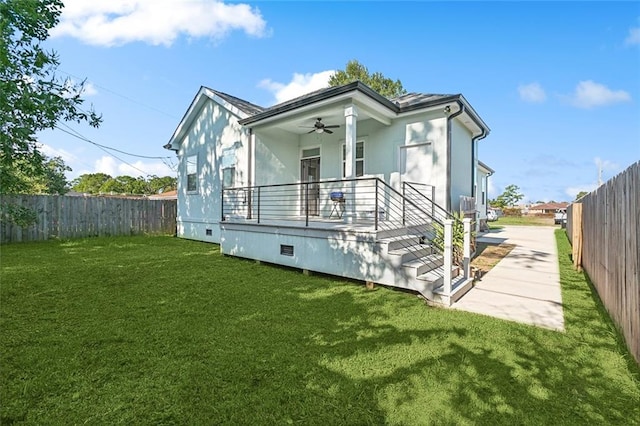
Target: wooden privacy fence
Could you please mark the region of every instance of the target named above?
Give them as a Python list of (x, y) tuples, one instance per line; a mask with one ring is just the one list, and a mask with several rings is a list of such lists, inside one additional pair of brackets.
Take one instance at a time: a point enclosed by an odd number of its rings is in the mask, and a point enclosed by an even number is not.
[(36, 223), (23, 227), (3, 218), (0, 224), (0, 243), (14, 242), (46, 240), (52, 238), (77, 238), (97, 236), (133, 235), (149, 233), (174, 234), (176, 230), (177, 200), (157, 200), (103, 197), (80, 197), (49, 195), (13, 195), (11, 196), (2, 196), (0, 202), (5, 212), (8, 205), (30, 209), (35, 213)]
[(580, 203), (574, 203), (568, 208), (567, 234), (573, 246), (574, 265), (583, 268), (594, 285), (604, 305), (615, 322), (621, 329), (628, 346), (636, 361), (640, 363), (640, 175), (640, 162), (636, 162), (622, 173), (583, 198)]

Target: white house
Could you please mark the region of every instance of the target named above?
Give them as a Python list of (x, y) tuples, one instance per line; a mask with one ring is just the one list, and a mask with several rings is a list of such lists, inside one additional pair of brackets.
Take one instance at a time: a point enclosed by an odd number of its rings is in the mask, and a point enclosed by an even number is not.
[(263, 108), (221, 92), (202, 86), (165, 148), (176, 151), (179, 161), (178, 198), (178, 237), (218, 243), (225, 254), (243, 257), (418, 291), (431, 301), (448, 305), (467, 290), (471, 282), (468, 272), (469, 248), (450, 248), (450, 233), (463, 226), (449, 213), (461, 210), (486, 211), (486, 207), (475, 203), (483, 173), (478, 164), (478, 141), (488, 135), (489, 128), (462, 95), (407, 94), (391, 100), (382, 96), (360, 81), (320, 90), (268, 108)]
[(476, 188), (476, 193), (475, 200), (476, 198), (477, 222), (477, 229), (487, 229), (488, 192), (488, 178), (496, 172), (482, 161), (478, 161), (477, 167)]

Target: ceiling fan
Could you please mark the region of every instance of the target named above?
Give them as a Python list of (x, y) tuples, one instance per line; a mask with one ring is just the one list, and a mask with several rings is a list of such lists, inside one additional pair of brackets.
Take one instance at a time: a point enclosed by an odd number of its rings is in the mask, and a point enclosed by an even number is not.
[(315, 132), (320, 134), (321, 133), (326, 133), (331, 134), (334, 132), (328, 129), (334, 128), (338, 128), (341, 126), (337, 125), (326, 125), (321, 122), (322, 118), (317, 118), (317, 119), (313, 126), (300, 126), (302, 127), (313, 128), (307, 133), (311, 133)]

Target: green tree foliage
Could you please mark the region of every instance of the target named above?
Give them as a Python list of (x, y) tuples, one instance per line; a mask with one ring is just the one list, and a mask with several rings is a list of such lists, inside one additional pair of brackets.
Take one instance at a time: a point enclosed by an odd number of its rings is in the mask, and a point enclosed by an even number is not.
[(393, 98), (407, 93), (400, 80), (393, 80), (385, 77), (382, 73), (378, 72), (370, 74), (367, 67), (355, 60), (350, 60), (346, 65), (345, 70), (339, 70), (329, 78), (329, 86), (334, 87), (350, 83), (356, 81), (360, 81), (368, 85), (375, 91), (388, 98)]
[(14, 189), (13, 193), (26, 194), (65, 194), (69, 189), (68, 182), (65, 175), (65, 171), (71, 171), (71, 168), (66, 165), (61, 157), (56, 157), (50, 158), (43, 156), (43, 165), (34, 165), (22, 157), (15, 160), (16, 167), (10, 171), (12, 183)]
[(78, 192), (92, 194), (96, 194), (100, 193), (100, 189), (104, 183), (113, 178), (109, 175), (104, 173), (92, 173), (88, 174), (84, 174), (74, 179), (71, 183), (71, 190)]
[(150, 194), (155, 194), (162, 193), (173, 190), (177, 189), (177, 178), (175, 177), (163, 176), (165, 177), (151, 176), (148, 181), (149, 189)]
[(502, 208), (517, 205), (524, 197), (523, 193), (519, 193), (520, 189), (517, 185), (511, 184), (506, 187), (503, 193), (499, 195), (496, 199), (490, 201), (490, 205), (493, 207), (498, 207)]
[(78, 84), (56, 77), (55, 72), (59, 64), (58, 56), (52, 51), (46, 51), (39, 45), (47, 39), (49, 30), (57, 24), (63, 5), (60, 0), (1, 0), (0, 8), (0, 193), (12, 194), (24, 191), (23, 176), (46, 177), (56, 165), (39, 151), (35, 134), (39, 131), (54, 128), (59, 121), (87, 122), (96, 128), (102, 119), (91, 110), (87, 112), (81, 109), (83, 83)]
[(576, 196), (575, 201), (576, 201), (582, 198), (588, 194), (588, 192), (584, 191), (580, 191)]
[(75, 179), (71, 183), (71, 189), (78, 192), (93, 194), (109, 193), (120, 194), (149, 195), (176, 189), (177, 185), (177, 178), (166, 176), (165, 177), (151, 176), (146, 179), (142, 177), (120, 176), (115, 177), (102, 173), (93, 173), (91, 174), (84, 174)]

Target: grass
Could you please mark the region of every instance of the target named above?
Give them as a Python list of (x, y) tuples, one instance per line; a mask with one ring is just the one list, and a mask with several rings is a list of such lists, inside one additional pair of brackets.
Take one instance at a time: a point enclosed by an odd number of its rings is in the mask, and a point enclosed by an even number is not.
[(640, 417), (640, 389), (637, 370), (583, 275), (571, 269), (566, 238), (557, 233), (567, 332), (561, 333), (458, 311), (430, 308), (414, 295), (378, 287), (371, 292), (354, 283), (222, 256), (215, 245), (164, 237), (105, 238), (10, 245), (1, 247), (0, 330), (0, 424), (270, 424), (437, 424), (448, 425), (499, 424), (564, 425), (587, 424), (638, 424)]
[(535, 216), (523, 216), (519, 217), (513, 216), (501, 216), (497, 221), (493, 222), (489, 222), (489, 227), (492, 229), (497, 229), (501, 228), (505, 225), (537, 226), (559, 226), (554, 224), (554, 218)]

